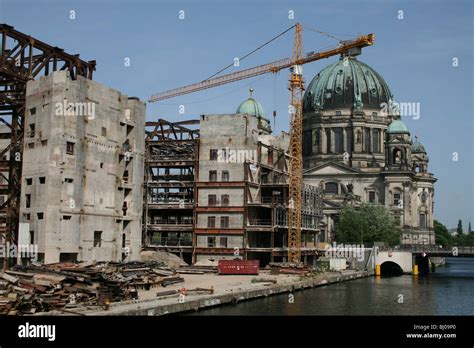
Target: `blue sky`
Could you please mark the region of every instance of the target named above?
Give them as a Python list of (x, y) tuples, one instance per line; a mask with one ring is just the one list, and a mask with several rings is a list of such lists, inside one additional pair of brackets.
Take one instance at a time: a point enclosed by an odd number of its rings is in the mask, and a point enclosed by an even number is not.
[[(453, 228), (460, 217), (466, 229), (470, 220), (474, 225), (473, 206), (473, 4), (471, 0), (431, 1), (396, 0), (380, 1), (325, 0), (275, 1), (251, 0), (219, 1), (215, 0), (185, 1), (106, 0), (102, 1), (0, 0), (0, 22), (12, 25), (19, 30), (72, 53), (80, 53), (84, 60), (97, 59), (96, 81), (146, 101), (152, 94), (202, 80), (292, 25), (298, 20), (305, 26), (333, 33), (342, 38), (375, 32), (375, 46), (364, 49), (361, 59), (380, 73), (388, 83), (397, 101), (421, 103), (421, 116), (418, 120), (404, 118), (412, 134), (417, 135), (430, 154), (430, 169), (437, 177), (435, 211), (436, 218)], [(255, 89), (254, 95), (263, 105), (269, 115), (277, 109), (277, 131), (288, 130), (287, 108), (289, 96), (287, 89), (288, 71), (275, 75), (267, 75), (153, 104), (147, 106), (147, 119), (164, 118), (173, 121), (192, 118), (208, 113), (232, 113), (248, 95), (249, 85)], [(291, 56), (292, 32), (240, 63), (240, 69)], [(307, 30), (303, 33), (304, 51), (308, 52), (335, 45), (335, 40)], [(339, 58), (333, 58), (304, 65), (304, 75), (308, 84), (317, 71)], [(458, 58), (459, 67), (452, 67), (453, 56)], [(289, 10), (294, 10), (295, 20), (288, 19)], [(185, 115), (179, 114), (180, 104), (185, 105)], [(185, 11), (185, 20), (179, 19), (179, 10)], [(70, 19), (70, 10), (75, 10), (76, 19)], [(453, 161), (453, 152), (458, 152), (458, 161)], [(403, 19), (399, 19), (399, 10), (403, 10)], [(128, 56), (130, 67), (123, 63)]]

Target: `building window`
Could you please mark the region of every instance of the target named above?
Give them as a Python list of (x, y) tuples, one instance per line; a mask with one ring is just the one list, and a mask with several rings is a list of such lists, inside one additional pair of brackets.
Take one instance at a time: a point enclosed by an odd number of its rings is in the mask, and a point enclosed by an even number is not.
[(105, 137), (107, 134), (107, 132), (106, 127), (102, 127), (101, 130), (101, 135)]
[(273, 166), (273, 149), (268, 149), (268, 162), (267, 160), (268, 165)]
[(214, 216), (208, 216), (208, 222), (207, 224), (208, 228), (215, 228), (216, 222), (216, 217)]
[(34, 241), (34, 231), (30, 231), (30, 244), (35, 244)]
[(221, 197), (221, 205), (224, 206), (228, 206), (229, 204), (229, 194), (222, 194)]
[(377, 129), (373, 129), (372, 134), (373, 152), (376, 153), (380, 153), (380, 131)]
[(369, 128), (365, 128), (364, 131), (364, 151), (367, 153), (371, 152), (370, 151), (370, 140), (371, 142), (370, 135), (370, 130)]
[(334, 129), (335, 145), (335, 152), (336, 154), (340, 154), (343, 153), (343, 132), (342, 128), (336, 128)]
[(28, 213), (24, 213), (23, 216), (24, 216), (24, 220), (26, 221), (30, 221), (30, 214)]
[(35, 125), (36, 124), (32, 123), (30, 124), (29, 125), (29, 137), (32, 138), (35, 136)]
[(73, 155), (74, 153), (74, 145), (76, 145), (72, 142), (67, 142), (66, 145), (66, 153), (70, 155)]
[(36, 107), (32, 108), (30, 108), (30, 115), (32, 116), (36, 114)]
[(73, 183), (73, 179), (71, 178), (65, 178), (65, 182), (68, 183)]
[(5, 196), (1, 195), (0, 198), (0, 206), (2, 206), (4, 204), (5, 200)]
[(216, 161), (218, 158), (218, 150), (216, 149), (210, 149), (210, 160), (212, 161)]
[(45, 177), (39, 177), (39, 183), (41, 184), (45, 184)]
[(369, 203), (375, 203), (376, 198), (375, 191), (369, 191)]
[(126, 236), (124, 232), (122, 235), (122, 248), (125, 248), (126, 246)]
[(63, 215), (63, 220), (71, 220), (72, 216), (70, 215)]
[(226, 237), (220, 237), (220, 245), (218, 246), (225, 248), (227, 248), (228, 242), (228, 238)]
[(223, 228), (228, 228), (229, 226), (229, 217), (227, 216), (221, 216), (220, 219), (220, 227)]
[(31, 204), (31, 194), (25, 194), (25, 202), (26, 200), (25, 204), (26, 208), (30, 208)]
[(224, 182), (228, 182), (229, 180), (229, 171), (225, 170), (226, 171), (222, 171), (222, 181)]
[(338, 183), (330, 182), (325, 184), (325, 193), (328, 194), (338, 194), (339, 192), (338, 187), (339, 189), (339, 187)]
[(427, 222), (426, 219), (426, 214), (422, 213), (419, 214), (420, 224), (420, 228), (422, 229), (426, 229)]
[(216, 199), (216, 195), (214, 194), (210, 195), (208, 195), (208, 206), (215, 206), (217, 201)]
[(401, 197), (401, 194), (399, 193), (395, 193), (393, 197), (394, 198), (393, 200), (393, 204), (397, 206), (399, 205)]
[(32, 185), (32, 178), (26, 178), (26, 183), (28, 186)]
[(207, 244), (209, 248), (214, 248), (216, 245), (216, 237), (208, 237), (207, 240)]
[(42, 212), (38, 212), (37, 215), (38, 220), (42, 220), (44, 218), (44, 214)]
[(212, 182), (216, 182), (217, 180), (217, 171), (213, 170), (214, 171), (209, 171), (209, 181)]
[(93, 246), (96, 247), (101, 247), (102, 235), (102, 231), (94, 231), (94, 241)]
[(330, 129), (326, 129), (326, 153), (331, 153), (331, 131)]
[[(312, 147), (311, 132), (312, 131), (306, 131), (302, 133), (302, 152), (304, 156), (307, 155), (311, 154)], [(271, 165), (270, 163), (267, 164)]]

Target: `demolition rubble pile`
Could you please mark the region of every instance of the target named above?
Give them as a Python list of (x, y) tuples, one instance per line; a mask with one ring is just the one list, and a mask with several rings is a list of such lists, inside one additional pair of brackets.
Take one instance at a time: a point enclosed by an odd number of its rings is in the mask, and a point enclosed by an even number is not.
[(101, 306), (107, 310), (109, 303), (130, 300), (138, 298), (138, 289), (148, 289), (158, 286), (164, 286), (185, 281), (174, 270), (167, 267), (162, 262), (150, 261), (148, 262), (113, 263), (62, 263), (46, 265), (38, 264), (27, 266), (18, 265), (0, 274), (0, 314), (20, 315), (55, 310), (74, 313), (74, 308), (84, 306)]

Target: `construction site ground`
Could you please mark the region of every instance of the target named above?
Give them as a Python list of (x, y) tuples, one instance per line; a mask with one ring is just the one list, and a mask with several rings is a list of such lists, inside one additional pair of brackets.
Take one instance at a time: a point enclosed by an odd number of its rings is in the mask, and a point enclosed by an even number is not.
[[(339, 272), (329, 272), (307, 276), (285, 274), (273, 275), (264, 270), (258, 275), (219, 275), (214, 273), (208, 274), (182, 274), (185, 282), (162, 287), (155, 287), (148, 290), (139, 290), (139, 300), (111, 303), (107, 310), (96, 306), (92, 307), (78, 308), (73, 311), (80, 315), (163, 315), (188, 311), (196, 311), (203, 308), (229, 303), (235, 304), (241, 301), (291, 292), (364, 277), (368, 276), (367, 272), (350, 270)], [(157, 293), (165, 291), (185, 289), (189, 290), (198, 288), (207, 289), (213, 288), (213, 293), (188, 293), (184, 296), (177, 294), (167, 296), (157, 297)], [(41, 313), (38, 315), (74, 315), (70, 313), (50, 312), (48, 313)]]

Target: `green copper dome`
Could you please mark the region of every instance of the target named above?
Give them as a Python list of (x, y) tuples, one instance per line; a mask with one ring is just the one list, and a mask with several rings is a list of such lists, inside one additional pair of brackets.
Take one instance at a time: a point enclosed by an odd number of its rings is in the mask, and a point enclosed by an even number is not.
[(265, 113), (263, 108), (261, 104), (253, 98), (252, 94), (253, 90), (252, 88), (248, 91), (250, 91), (250, 95), (248, 99), (241, 103), (237, 109), (236, 113), (239, 114), (247, 114), (259, 117), (265, 117)]
[(411, 149), (412, 153), (426, 153), (426, 151), (423, 145), (419, 142), (417, 137), (415, 137), (415, 140), (411, 146)]
[(308, 86), (303, 99), (303, 112), (307, 112), (332, 109), (351, 108), (360, 109), (364, 108), (381, 109), (381, 104), (384, 103), (390, 104), (393, 97), (388, 86), (382, 77), (376, 71), (366, 64), (357, 60), (355, 57), (341, 57), (339, 61), (328, 66), (319, 72), (313, 79)]
[(403, 122), (400, 120), (393, 120), (390, 124), (388, 128), (387, 133), (392, 134), (410, 134), (407, 127), (404, 122)]

